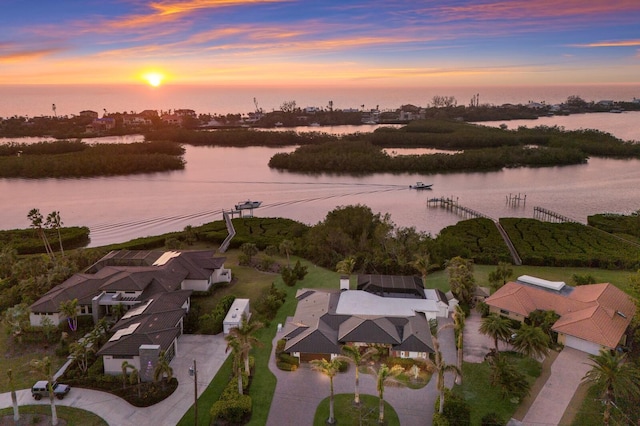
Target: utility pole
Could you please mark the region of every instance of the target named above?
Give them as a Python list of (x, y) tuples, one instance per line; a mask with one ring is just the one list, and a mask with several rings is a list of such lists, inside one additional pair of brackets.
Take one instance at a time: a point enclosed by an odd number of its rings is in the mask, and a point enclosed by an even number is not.
[(194, 358), (193, 362), (193, 366), (189, 370), (189, 375), (194, 377), (194, 382), (194, 425), (197, 426), (198, 422), (198, 404), (197, 406), (198, 401), (197, 378), (197, 370), (196, 361)]

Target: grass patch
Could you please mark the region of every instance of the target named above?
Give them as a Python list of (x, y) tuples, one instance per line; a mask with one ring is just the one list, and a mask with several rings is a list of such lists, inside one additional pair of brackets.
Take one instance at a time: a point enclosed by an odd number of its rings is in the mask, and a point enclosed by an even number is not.
[[(343, 425), (363, 426), (364, 425), (378, 425), (379, 407), (379, 398), (372, 395), (360, 394), (361, 403), (359, 408), (353, 405), (354, 394), (338, 394), (334, 396), (334, 414), (338, 424)], [(319, 405), (314, 417), (314, 426), (326, 426), (326, 421), (329, 417), (329, 397), (326, 397)], [(400, 425), (397, 414), (391, 405), (385, 401), (384, 416), (386, 425), (391, 426)]]
[(66, 359), (55, 355), (55, 345), (50, 345), (26, 343), (15, 343), (6, 331), (4, 325), (0, 329), (0, 345), (2, 356), (2, 360), (0, 368), (0, 393), (8, 392), (11, 390), (9, 384), (8, 377), (6, 372), (11, 369), (13, 373), (13, 381), (16, 390), (21, 389), (29, 389), (36, 381), (44, 379), (40, 373), (34, 371), (30, 365), (31, 360), (36, 359), (41, 359), (47, 356), (51, 359), (54, 372), (63, 365)]
[[(78, 408), (56, 405), (57, 414), (59, 419), (66, 421), (67, 426), (108, 426), (108, 423), (98, 416), (91, 412)], [(46, 416), (51, 416), (51, 409), (49, 405), (23, 405), (19, 407), (21, 422), (26, 419), (26, 415), (31, 414)], [(11, 416), (10, 424), (13, 424), (13, 408), (0, 409), (0, 419), (5, 416)]]
[[(479, 424), (482, 417), (487, 413), (494, 412), (504, 419), (510, 419), (518, 407), (517, 403), (512, 402), (508, 399), (503, 399), (499, 387), (490, 386), (490, 367), (487, 362), (479, 364), (465, 362), (463, 365), (463, 384), (454, 386), (453, 391), (464, 398), (471, 407), (471, 424)], [(514, 363), (520, 372), (527, 374), (529, 382), (532, 384), (541, 372), (541, 368), (540, 363), (530, 358), (526, 358), (514, 353), (506, 353), (511, 363)]]

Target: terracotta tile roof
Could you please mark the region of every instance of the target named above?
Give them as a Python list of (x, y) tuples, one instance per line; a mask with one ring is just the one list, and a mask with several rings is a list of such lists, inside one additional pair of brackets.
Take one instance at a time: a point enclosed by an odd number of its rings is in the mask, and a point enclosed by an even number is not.
[(569, 294), (564, 295), (518, 283), (509, 282), (486, 300), (488, 305), (511, 312), (517, 313), (526, 317), (534, 310), (553, 310), (562, 317), (551, 327), (555, 331), (596, 343), (609, 348), (615, 348), (628, 326), (636, 310), (635, 305), (630, 297), (620, 289), (608, 283), (579, 286), (575, 288)]

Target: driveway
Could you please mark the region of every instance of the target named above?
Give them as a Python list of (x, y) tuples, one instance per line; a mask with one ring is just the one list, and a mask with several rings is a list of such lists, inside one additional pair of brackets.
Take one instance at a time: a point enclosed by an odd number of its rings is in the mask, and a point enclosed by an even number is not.
[[(202, 393), (209, 384), (227, 357), (225, 353), (226, 344), (223, 336), (220, 334), (215, 336), (205, 335), (182, 335), (179, 339), (179, 351), (171, 363), (175, 377), (178, 379), (179, 385), (175, 392), (168, 398), (154, 406), (142, 408), (135, 407), (120, 398), (105, 392), (76, 388), (72, 388), (71, 392), (61, 401), (56, 400), (56, 404), (88, 410), (102, 417), (109, 425), (116, 426), (153, 425), (175, 425), (193, 404), (194, 400), (194, 385), (193, 378), (189, 376), (189, 367), (193, 365), (193, 360), (196, 360), (198, 372), (198, 396)], [(31, 397), (30, 389), (17, 391), (19, 405), (35, 404), (49, 405), (48, 399), (36, 401)], [(0, 394), (0, 408), (12, 407), (10, 393)]]
[[(472, 310), (470, 316), (465, 319), (465, 328), (463, 336), (464, 342), (464, 346), (463, 350), (465, 362), (474, 363), (482, 363), (486, 354), (494, 347), (494, 342), (492, 338), (479, 332), (479, 330), (482, 320), (480, 313), (475, 310)], [(512, 350), (512, 346), (499, 340), (498, 347), (500, 351)]]
[(551, 374), (529, 409), (522, 422), (526, 426), (535, 426), (556, 425), (560, 423), (564, 413), (584, 376), (591, 367), (589, 363), (588, 354), (566, 346), (557, 357), (551, 366)]
[[(273, 353), (269, 361), (269, 368), (277, 378), (277, 382), (266, 426), (293, 426), (313, 424), (313, 420), (317, 407), (322, 400), (329, 396), (329, 381), (327, 377), (311, 369), (307, 363), (294, 372), (280, 371), (275, 364), (275, 357)], [(431, 424), (437, 392), (435, 388), (435, 377), (424, 388), (416, 390), (389, 386), (385, 388), (385, 400), (397, 411), (401, 426), (422, 426)], [(439, 337), (441, 351), (448, 363), (456, 364), (456, 354), (453, 329), (449, 328), (441, 331)], [(346, 373), (338, 374), (334, 379), (334, 394), (353, 393), (355, 384), (353, 366)], [(372, 374), (360, 374), (360, 393), (377, 396), (376, 381)], [(447, 374), (445, 380), (448, 387), (453, 386), (454, 374)], [(277, 334), (273, 341), (274, 351), (281, 334)], [(440, 326), (450, 322), (452, 320), (439, 318)]]

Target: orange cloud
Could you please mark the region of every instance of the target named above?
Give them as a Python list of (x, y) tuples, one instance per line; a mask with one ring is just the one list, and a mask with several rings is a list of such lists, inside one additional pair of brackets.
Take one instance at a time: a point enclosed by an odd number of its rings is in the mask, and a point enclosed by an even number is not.
[(574, 47), (627, 47), (640, 46), (640, 39), (635, 40), (631, 40), (609, 41), (605, 41), (592, 43), (571, 45)]
[(563, 1), (551, 0), (504, 0), (493, 2), (460, 6), (443, 7), (434, 12), (452, 19), (466, 19), (471, 18), (481, 20), (490, 20), (497, 19), (502, 20), (525, 19), (547, 17), (557, 17), (593, 15), (608, 15), (615, 12), (625, 12), (640, 11), (640, 3), (636, 0), (621, 0), (614, 2), (607, 0), (567, 0)]
[(0, 62), (5, 63), (19, 62), (27, 60), (33, 60), (49, 55), (56, 53), (63, 49), (57, 48), (33, 49), (20, 49), (10, 50), (8, 45), (0, 45)]

